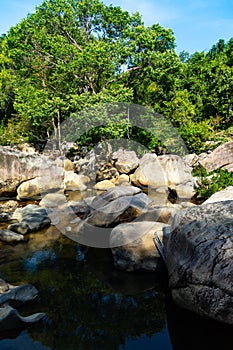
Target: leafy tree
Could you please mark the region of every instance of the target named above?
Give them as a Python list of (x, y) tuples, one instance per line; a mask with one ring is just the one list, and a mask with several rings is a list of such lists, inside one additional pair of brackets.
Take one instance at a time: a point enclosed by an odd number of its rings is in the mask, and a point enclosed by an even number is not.
[[(138, 13), (131, 15), (117, 7), (107, 6), (98, 0), (53, 0), (48, 0), (38, 7), (36, 12), (11, 29), (5, 39), (4, 56), (11, 59), (10, 68), (13, 72), (16, 81), (14, 89), (14, 106), (18, 118), (24, 126), (26, 136), (31, 140), (36, 134), (39, 138), (46, 133), (50, 135), (52, 128), (56, 136), (59, 124), (73, 112), (98, 103), (118, 101), (128, 102), (141, 99), (135, 97), (137, 89), (137, 81), (144, 75), (146, 77), (156, 75), (169, 57), (168, 53), (174, 49), (174, 38), (171, 31), (165, 29), (158, 25), (148, 28), (144, 26)], [(161, 81), (165, 79), (165, 75), (160, 77)], [(31, 129), (32, 133), (28, 134)]]

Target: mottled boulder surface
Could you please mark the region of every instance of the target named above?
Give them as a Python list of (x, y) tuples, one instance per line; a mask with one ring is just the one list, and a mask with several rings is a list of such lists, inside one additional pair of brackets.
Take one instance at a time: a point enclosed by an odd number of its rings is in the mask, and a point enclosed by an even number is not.
[(233, 325), (233, 201), (226, 201), (213, 203), (186, 209), (177, 214), (173, 222), (167, 249), (167, 265), (169, 276), (169, 284), (172, 291), (173, 299), (181, 306), (205, 316)]
[(217, 147), (214, 151), (209, 154), (204, 154), (199, 156), (199, 163), (206, 168), (207, 171), (212, 171), (223, 167), (223, 166), (231, 168), (233, 163), (233, 141), (230, 141), (226, 143)]

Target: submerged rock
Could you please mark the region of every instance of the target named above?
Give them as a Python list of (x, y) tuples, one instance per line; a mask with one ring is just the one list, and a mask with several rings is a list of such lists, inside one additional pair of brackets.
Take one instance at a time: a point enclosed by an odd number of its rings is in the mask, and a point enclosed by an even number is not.
[(15, 305), (21, 305), (25, 303), (33, 300), (37, 297), (38, 293), (38, 291), (33, 285), (29, 284), (22, 285), (18, 286), (14, 286), (5, 282), (5, 285), (7, 285), (6, 291), (0, 292), (0, 304), (8, 303), (12, 303)]
[(29, 228), (28, 224), (24, 222), (19, 222), (21, 223), (15, 223), (8, 226), (8, 229), (12, 231), (20, 234), (23, 235), (27, 234), (29, 232)]

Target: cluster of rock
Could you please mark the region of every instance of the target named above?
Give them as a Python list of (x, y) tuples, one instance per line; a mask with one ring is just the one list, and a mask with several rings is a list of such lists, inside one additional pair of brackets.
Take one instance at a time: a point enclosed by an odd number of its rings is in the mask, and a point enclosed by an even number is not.
[[(139, 159), (134, 151), (128, 151), (121, 149), (114, 153), (106, 145), (104, 154), (102, 148), (90, 152), (83, 158), (70, 160), (64, 157), (57, 158), (31, 153), (25, 154), (20, 151), (13, 151), (7, 148), (0, 148), (0, 156), (4, 165), (4, 171), (0, 170), (1, 185), (1, 195), (17, 193), (17, 199), (26, 199), (41, 195), (39, 205), (29, 204), (22, 208), (14, 208), (15, 201), (11, 202), (12, 211), (7, 209), (0, 214), (0, 221), (5, 222), (11, 221), (8, 226), (0, 231), (0, 239), (6, 243), (13, 242), (26, 242), (29, 233), (38, 231), (50, 225), (54, 225), (70, 238), (85, 246), (106, 247), (111, 248), (115, 266), (121, 270), (130, 271), (139, 270), (162, 271), (167, 267), (170, 286), (174, 300), (181, 306), (221, 321), (233, 324), (233, 288), (232, 279), (233, 257), (233, 187), (214, 195), (202, 205), (195, 205), (190, 201), (194, 197), (197, 179), (192, 176), (193, 165), (200, 164), (210, 171), (222, 166), (231, 172), (233, 161), (233, 142), (228, 142), (209, 154), (189, 155), (182, 158), (176, 155), (166, 155), (158, 156), (149, 152)], [(82, 200), (68, 200), (67, 191), (80, 191)], [(161, 246), (165, 254), (161, 257)], [(170, 201), (171, 196), (178, 202)], [(10, 186), (4, 187), (7, 182)]]

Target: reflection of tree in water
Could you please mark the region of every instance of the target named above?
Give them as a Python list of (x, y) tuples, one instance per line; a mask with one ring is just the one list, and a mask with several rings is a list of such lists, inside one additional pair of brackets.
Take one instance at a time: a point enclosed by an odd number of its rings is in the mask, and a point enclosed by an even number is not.
[[(65, 238), (62, 245), (58, 241), (51, 250), (52, 259), (48, 259), (37, 266), (37, 270), (31, 270), (29, 280), (39, 288), (39, 298), (37, 302), (29, 306), (31, 312), (41, 311), (46, 312), (48, 318), (45, 322), (35, 325), (28, 330), (33, 340), (38, 340), (44, 345), (56, 350), (85, 349), (119, 349), (120, 345), (124, 345), (128, 337), (136, 338), (144, 334), (150, 337), (155, 333), (161, 331), (165, 325), (164, 294), (151, 289), (133, 295), (125, 295), (120, 292), (116, 292), (107, 281), (108, 277), (105, 277), (105, 281), (98, 279), (106, 268), (100, 271), (101, 261), (96, 261), (96, 271), (92, 271), (94, 262), (80, 262), (76, 257), (81, 255), (79, 249), (77, 255), (77, 245)], [(114, 286), (114, 278), (122, 274), (115, 271), (110, 278)], [(111, 261), (105, 258), (102, 263), (111, 265)], [(21, 313), (29, 312), (24, 308)], [(106, 256), (106, 251), (101, 254)]]

